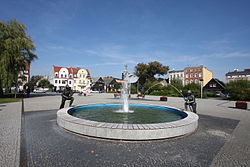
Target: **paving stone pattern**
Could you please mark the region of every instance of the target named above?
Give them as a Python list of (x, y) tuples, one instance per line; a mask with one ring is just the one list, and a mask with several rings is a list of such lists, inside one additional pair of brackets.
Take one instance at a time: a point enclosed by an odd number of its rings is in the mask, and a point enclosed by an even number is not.
[(167, 166), (171, 167), (184, 166), (203, 166), (201, 167), (209, 166), (219, 151), (227, 141), (231, 139), (231, 134), (238, 124), (239, 120), (221, 118), (203, 115), (199, 115), (199, 126), (196, 132), (188, 136), (178, 138), (162, 140), (135, 142), (130, 141), (106, 140), (80, 136), (67, 131), (57, 126), (56, 121), (56, 114), (57, 110), (46, 110), (44, 111), (25, 112), (24, 117), (24, 121), (21, 150), (21, 166), (34, 166), (38, 167), (42, 166), (46, 167), (51, 166), (55, 167), (60, 166), (106, 166), (113, 167), (120, 166)]

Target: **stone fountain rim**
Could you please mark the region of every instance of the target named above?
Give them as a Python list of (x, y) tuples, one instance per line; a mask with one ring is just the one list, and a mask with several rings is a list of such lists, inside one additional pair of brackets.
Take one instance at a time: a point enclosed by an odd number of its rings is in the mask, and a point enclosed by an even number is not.
[[(58, 125), (65, 129), (79, 134), (96, 137), (113, 139), (128, 140), (148, 140), (155, 139), (170, 138), (174, 137), (181, 136), (194, 132), (198, 126), (198, 119), (199, 119), (198, 115), (175, 107), (163, 105), (151, 105), (153, 106), (157, 106), (171, 108), (187, 114), (185, 118), (175, 121), (163, 123), (143, 124), (133, 124), (113, 123), (109, 123), (93, 121), (79, 118), (73, 116), (68, 113), (68, 109), (74, 108), (72, 107), (60, 109), (57, 113), (57, 121)], [(106, 104), (111, 104), (109, 103), (89, 103), (84, 105)], [(78, 105), (74, 107), (77, 107), (82, 105)], [(147, 104), (141, 104), (144, 105), (149, 105)]]

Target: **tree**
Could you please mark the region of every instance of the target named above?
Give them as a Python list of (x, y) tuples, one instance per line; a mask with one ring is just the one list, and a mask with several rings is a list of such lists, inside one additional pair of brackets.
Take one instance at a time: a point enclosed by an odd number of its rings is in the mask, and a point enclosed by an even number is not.
[(37, 56), (33, 53), (31, 52), (35, 50), (35, 47), (30, 37), (26, 34), (26, 27), (25, 25), (20, 23), (15, 20), (10, 20), (12, 21), (6, 22), (8, 23), (0, 22), (0, 94), (3, 94), (3, 88), (5, 88), (9, 91), (9, 88), (17, 83), (18, 75), (19, 71), (24, 70), (24, 63), (28, 63), (30, 64), (33, 60), (37, 58)]
[(38, 75), (34, 75), (33, 77), (32, 75), (30, 82), (29, 82), (25, 85), (28, 86), (32, 89), (34, 89), (35, 85), (36, 87), (38, 83), (41, 79), (42, 81), (43, 76)]
[(39, 81), (38, 87), (47, 88), (52, 88), (55, 86), (53, 85), (46, 79), (43, 79)]
[(149, 64), (140, 63), (135, 66), (135, 75), (139, 77), (139, 81), (138, 79), (140, 85), (144, 85), (147, 81), (147, 80), (151, 81), (155, 81), (156, 80), (155, 76), (158, 75), (158, 76), (167, 74), (169, 67), (167, 66), (165, 66), (160, 63), (156, 61), (152, 62), (147, 63)]
[(226, 92), (229, 93), (230, 98), (233, 100), (248, 100), (249, 102), (250, 98), (250, 81), (248, 80), (235, 80), (237, 81), (232, 81), (226, 84)]
[(196, 97), (200, 97), (200, 88), (201, 88), (200, 84), (196, 83), (191, 83), (184, 86), (184, 91), (183, 92), (185, 96), (188, 90), (191, 90), (192, 91), (192, 95), (193, 93)]

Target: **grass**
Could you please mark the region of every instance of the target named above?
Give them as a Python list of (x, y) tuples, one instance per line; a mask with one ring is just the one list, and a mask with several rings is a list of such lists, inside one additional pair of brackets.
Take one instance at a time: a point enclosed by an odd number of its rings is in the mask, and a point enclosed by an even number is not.
[(7, 103), (16, 102), (20, 101), (20, 98), (0, 98), (0, 103)]

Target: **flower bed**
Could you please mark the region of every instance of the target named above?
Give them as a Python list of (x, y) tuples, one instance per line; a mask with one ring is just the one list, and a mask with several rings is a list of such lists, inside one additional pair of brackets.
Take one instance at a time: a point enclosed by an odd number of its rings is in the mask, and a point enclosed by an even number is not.
[(236, 101), (236, 108), (243, 109), (247, 109), (247, 102), (245, 101)]
[(160, 101), (167, 101), (167, 97), (165, 96), (161, 96), (160, 99)]

